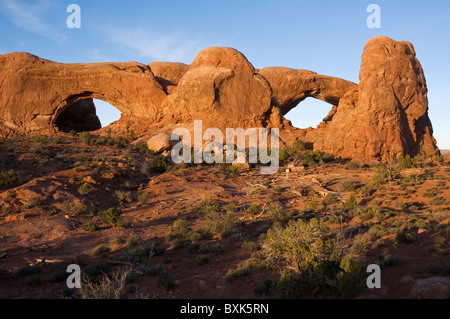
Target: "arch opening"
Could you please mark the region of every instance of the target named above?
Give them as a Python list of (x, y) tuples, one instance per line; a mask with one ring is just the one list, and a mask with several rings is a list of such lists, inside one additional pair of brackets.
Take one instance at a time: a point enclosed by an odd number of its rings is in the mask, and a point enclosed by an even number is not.
[(95, 131), (107, 126), (117, 120), (120, 119), (121, 113), (117, 108), (102, 100), (90, 98), (86, 98), (74, 102), (59, 113), (54, 123), (57, 128), (61, 131), (68, 133), (71, 131), (81, 132), (88, 131)]
[(333, 114), (334, 109), (333, 105), (319, 99), (308, 97), (293, 108), (284, 116), (286, 119), (290, 120), (293, 126), (301, 129), (312, 128), (317, 128), (320, 123), (330, 121)]

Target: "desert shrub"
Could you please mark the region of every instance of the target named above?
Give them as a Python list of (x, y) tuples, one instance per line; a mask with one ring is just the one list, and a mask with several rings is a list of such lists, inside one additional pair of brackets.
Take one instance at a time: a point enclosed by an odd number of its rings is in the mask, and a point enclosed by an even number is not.
[(150, 268), (146, 271), (145, 275), (150, 277), (154, 277), (158, 276), (166, 271), (164, 269), (162, 266), (155, 266)]
[(237, 279), (247, 275), (251, 272), (250, 271), (247, 267), (241, 266), (236, 267), (238, 268), (228, 270), (224, 277), (224, 280), (228, 282), (231, 282), (236, 280)]
[(130, 192), (126, 192), (117, 190), (115, 193), (117, 198), (119, 202), (119, 204), (123, 205), (129, 203), (131, 203), (133, 200)]
[(170, 158), (168, 157), (160, 156), (156, 156), (152, 159), (150, 168), (152, 172), (157, 173), (162, 173), (166, 171), (170, 164)]
[(130, 142), (128, 139), (128, 138), (122, 136), (118, 136), (114, 138), (112, 143), (114, 147), (120, 148), (124, 148), (127, 147)]
[(428, 265), (427, 266), (427, 271), (431, 274), (435, 276), (450, 276), (450, 264), (443, 262), (445, 261), (439, 260), (437, 261), (432, 263)]
[(158, 275), (158, 282), (164, 287), (166, 291), (170, 291), (176, 288), (176, 284), (175, 283), (168, 272), (163, 272), (159, 274)]
[(358, 161), (353, 160), (348, 162), (347, 161), (345, 168), (346, 166), (346, 169), (352, 170), (359, 169), (361, 165), (360, 164)]
[(286, 211), (283, 207), (278, 205), (279, 206), (272, 207), (267, 210), (267, 216), (273, 220), (273, 221), (281, 224), (282, 225), (286, 225), (290, 220), (294, 219), (298, 216), (299, 212), (295, 210)]
[(262, 210), (261, 206), (260, 205), (252, 204), (248, 209), (247, 211), (250, 215), (255, 216), (261, 214)]
[(140, 236), (136, 235), (131, 235), (127, 238), (126, 243), (126, 245), (130, 247), (136, 247), (144, 243), (143, 239)]
[(307, 149), (306, 144), (301, 140), (299, 139), (295, 141), (292, 148), (294, 149), (292, 150), (299, 151), (305, 151)]
[(196, 257), (196, 261), (197, 265), (201, 266), (209, 263), (210, 261), (210, 257), (206, 255), (200, 255)]
[(265, 296), (269, 294), (273, 283), (273, 280), (265, 280), (263, 283), (259, 284), (254, 287), (253, 291), (256, 296)]
[(124, 299), (125, 297), (130, 291), (129, 279), (132, 273), (133, 272), (127, 269), (125, 270), (119, 270), (111, 275), (107, 276), (102, 274), (101, 278), (96, 278), (95, 282), (87, 280), (84, 281), (81, 288), (79, 292), (82, 299)]
[(288, 160), (293, 156), (294, 152), (292, 148), (287, 147), (283, 149), (279, 152), (279, 160), (283, 162)]
[(257, 242), (249, 241), (244, 241), (241, 245), (241, 249), (248, 251), (259, 251), (261, 249), (261, 245)]
[(298, 220), (297, 222), (290, 221), (286, 228), (276, 226), (268, 231), (265, 239), (262, 245), (262, 250), (267, 257), (277, 260), (287, 268), (297, 273), (308, 270), (316, 264), (328, 259), (333, 255), (332, 242), (324, 236), (325, 230), (324, 226), (316, 219), (309, 221)]
[(120, 226), (121, 223), (120, 218), (121, 214), (122, 216), (122, 210), (119, 208), (109, 208), (109, 209), (101, 213), (102, 221), (106, 224), (110, 224), (114, 226)]
[(358, 203), (356, 197), (354, 193), (352, 193), (346, 201), (345, 203), (345, 207), (352, 209), (357, 207), (358, 205)]
[(440, 206), (445, 204), (448, 202), (444, 199), (446, 198), (439, 197), (437, 197), (433, 199), (429, 202), (429, 205), (434, 206)]
[(398, 168), (402, 169), (413, 168), (415, 167), (415, 162), (408, 153), (405, 157), (399, 157), (397, 161), (397, 164)]
[(236, 230), (230, 230), (232, 231), (227, 231), (222, 233), (221, 236), (222, 239), (227, 239), (231, 241), (241, 241), (245, 240), (248, 236), (244, 231)]
[(146, 143), (141, 143), (139, 144), (134, 146), (133, 149), (134, 150), (138, 151), (143, 154), (150, 154), (151, 152), (148, 147)]
[(222, 245), (223, 244), (217, 243), (215, 244), (204, 244), (199, 247), (199, 252), (202, 253), (209, 253), (215, 255), (221, 255), (219, 254), (223, 253), (224, 249)]
[(71, 217), (76, 217), (87, 209), (87, 206), (85, 205), (81, 202), (73, 202), (65, 201), (61, 207), (61, 211)]
[(360, 193), (363, 197), (369, 197), (373, 195), (375, 193), (376, 189), (369, 185), (367, 185), (362, 187), (359, 189)]
[(41, 269), (38, 265), (30, 266), (31, 265), (26, 265), (18, 270), (17, 272), (17, 276), (22, 277), (24, 277), (38, 274), (39, 272), (40, 274)]
[(205, 217), (204, 228), (212, 234), (215, 235), (223, 233), (227, 231), (235, 229), (238, 225), (238, 221), (237, 216), (233, 213), (228, 212), (224, 213), (211, 211)]
[(330, 193), (328, 194), (327, 194), (323, 201), (323, 204), (329, 206), (327, 205), (331, 205), (339, 203), (339, 202), (335, 195), (331, 193)]
[(275, 185), (273, 189), (274, 191), (278, 193), (282, 192), (283, 188), (283, 187), (279, 185)]
[(374, 263), (378, 265), (382, 268), (398, 265), (399, 263), (399, 261), (397, 257), (387, 254), (381, 254), (375, 258)]
[(170, 247), (171, 247), (176, 250), (176, 249), (180, 249), (188, 246), (190, 242), (188, 239), (184, 238), (175, 238), (170, 241)]
[(88, 183), (84, 183), (83, 185), (79, 187), (78, 192), (79, 194), (83, 196), (87, 196), (92, 190), (92, 188)]
[(94, 248), (92, 252), (93, 256), (99, 256), (104, 257), (108, 255), (111, 250), (110, 248), (102, 244)]
[(94, 141), (94, 140), (89, 132), (83, 132), (79, 134), (79, 137), (80, 141), (87, 145), (92, 145)]
[(149, 199), (148, 195), (144, 194), (140, 194), (142, 195), (139, 195), (138, 200), (139, 203), (143, 205), (144, 205), (148, 204), (149, 200)]
[(274, 289), (283, 297), (295, 297), (299, 295), (303, 288), (320, 292), (325, 296), (329, 295), (343, 297), (351, 297), (363, 287), (364, 272), (358, 260), (347, 256), (348, 246), (338, 238), (334, 238), (328, 234), (328, 228), (315, 218), (308, 221), (299, 220), (295, 222), (290, 222), (286, 228), (276, 227), (269, 230), (262, 244), (262, 254), (276, 263), (283, 271), (281, 278), (274, 283)]
[(24, 183), (24, 179), (20, 173), (15, 171), (16, 170), (11, 170), (7, 171), (0, 171), (0, 185), (11, 186), (18, 186)]
[(192, 229), (191, 228), (187, 226), (187, 224), (186, 220), (179, 219), (175, 221), (172, 226), (169, 227), (169, 236), (180, 236), (184, 238), (188, 237), (188, 236), (192, 231)]
[(34, 196), (30, 198), (27, 201), (28, 205), (27, 203), (26, 208), (32, 208), (39, 207), (43, 207), (44, 203), (41, 197), (39, 196)]
[(228, 212), (233, 213), (235, 213), (237, 209), (236, 208), (236, 204), (233, 202), (230, 203), (225, 206), (225, 210)]
[(331, 162), (335, 160), (334, 156), (330, 154), (321, 152), (319, 151), (307, 151), (304, 155), (303, 161), (303, 165), (305, 166), (312, 167), (320, 165)]
[(395, 238), (397, 243), (400, 244), (410, 244), (414, 242), (414, 238), (411, 234), (404, 230), (398, 232)]
[(239, 168), (235, 165), (230, 165), (228, 168), (228, 170), (232, 173), (237, 173), (238, 169)]
[(372, 180), (372, 184), (376, 186), (380, 186), (398, 179), (401, 177), (400, 172), (400, 170), (396, 167), (392, 165), (379, 165)]
[(349, 180), (344, 180), (340, 182), (339, 182), (337, 186), (337, 190), (340, 192), (346, 192), (355, 191), (357, 184), (356, 186), (356, 182)]
[(82, 225), (82, 229), (87, 232), (94, 232), (99, 230), (99, 227), (96, 225), (91, 223), (87, 223)]

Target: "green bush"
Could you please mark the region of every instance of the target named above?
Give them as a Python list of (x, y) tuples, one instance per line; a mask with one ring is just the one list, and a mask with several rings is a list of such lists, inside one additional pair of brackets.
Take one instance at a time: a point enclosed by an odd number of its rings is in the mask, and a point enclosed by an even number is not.
[(303, 164), (304, 166), (313, 167), (321, 165), (334, 161), (335, 159), (333, 155), (321, 152), (322, 151), (307, 151), (304, 155)]
[(87, 209), (87, 206), (85, 205), (81, 202), (72, 202), (66, 201), (61, 207), (61, 209), (64, 214), (66, 214), (71, 217), (76, 217)]
[(188, 236), (192, 231), (192, 229), (191, 228), (187, 226), (187, 224), (186, 220), (183, 220), (179, 219), (174, 222), (173, 226), (170, 226), (169, 229), (169, 236), (180, 236), (184, 238), (188, 237)]
[(201, 266), (209, 263), (210, 261), (210, 257), (206, 255), (200, 255), (199, 257), (198, 255), (196, 259), (197, 265)]
[(396, 242), (400, 244), (410, 244), (414, 242), (414, 237), (409, 233), (404, 230), (403, 230), (398, 233), (397, 232), (396, 238)]
[(261, 206), (260, 205), (252, 204), (248, 209), (247, 211), (250, 215), (255, 216), (261, 214), (262, 210)]
[(347, 199), (345, 203), (345, 207), (352, 209), (352, 208), (356, 208), (358, 205), (358, 203), (356, 197), (354, 193), (352, 193), (348, 199)]
[(213, 211), (208, 213), (205, 217), (204, 228), (209, 232), (214, 235), (222, 234), (227, 231), (235, 229), (238, 225), (238, 220), (237, 216), (233, 213), (228, 212), (226, 213), (215, 212)]
[(91, 223), (87, 223), (82, 225), (82, 229), (87, 232), (94, 232), (99, 230), (99, 227), (96, 225)]
[(89, 132), (83, 132), (79, 134), (79, 137), (80, 141), (87, 145), (92, 145), (94, 140)]
[(413, 168), (415, 167), (415, 165), (414, 161), (408, 153), (405, 157), (399, 157), (397, 161), (398, 168), (402, 169)]
[(120, 218), (121, 214), (122, 216), (122, 210), (119, 208), (109, 208), (109, 209), (103, 212), (102, 215), (102, 221), (106, 224), (110, 224), (114, 226), (120, 226), (121, 223)]
[(84, 183), (83, 185), (79, 187), (78, 192), (80, 195), (85, 196), (86, 196), (91, 192), (92, 188), (88, 183)]
[(93, 256), (100, 256), (104, 257), (108, 255), (111, 250), (110, 248), (102, 244), (94, 248), (92, 252)]
[(11, 186), (15, 187), (21, 185), (24, 181), (24, 180), (20, 173), (19, 173), (14, 170), (10, 170), (8, 171), (0, 171), (0, 185)]
[(170, 164), (170, 158), (168, 157), (160, 156), (156, 156), (152, 159), (151, 163), (151, 167), (150, 168), (152, 172), (157, 173), (162, 173), (166, 171)]
[(131, 235), (127, 238), (126, 242), (127, 246), (132, 247), (136, 247), (144, 243), (143, 239), (140, 236), (136, 235)]
[(119, 204), (123, 205), (129, 203), (133, 202), (133, 200), (130, 192), (126, 192), (117, 190), (115, 193), (117, 198), (119, 202)]
[(44, 203), (41, 197), (39, 196), (33, 196), (27, 200), (28, 204), (27, 203), (26, 208), (44, 207)]
[(37, 265), (32, 266), (28, 265), (21, 268), (17, 271), (17, 276), (22, 277), (30, 276), (31, 275), (35, 275), (41, 272), (41, 268)]

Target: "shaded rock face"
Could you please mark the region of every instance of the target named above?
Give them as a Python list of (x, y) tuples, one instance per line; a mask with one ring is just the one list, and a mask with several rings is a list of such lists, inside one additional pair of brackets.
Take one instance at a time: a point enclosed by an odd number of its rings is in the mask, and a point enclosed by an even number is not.
[(77, 132), (90, 131), (94, 131), (100, 129), (102, 126), (100, 121), (96, 114), (96, 109), (94, 103), (92, 99), (80, 100), (82, 101), (77, 102), (70, 106), (60, 114), (55, 123), (58, 128), (62, 131), (67, 133), (73, 130)]
[[(148, 65), (133, 62), (123, 63), (65, 64), (48, 61), (26, 53), (14, 53), (0, 56), (0, 136), (10, 136), (17, 132), (28, 134), (54, 128), (63, 121), (82, 130), (96, 127), (95, 113), (72, 114), (63, 112), (82, 100), (96, 98), (109, 102), (122, 112), (121, 120), (99, 131), (111, 134), (133, 131), (139, 136), (147, 136), (172, 125), (191, 125), (196, 120), (202, 120), (204, 129), (209, 127), (226, 128), (275, 127), (280, 129), (281, 145), (288, 145), (299, 138), (313, 145), (315, 149), (331, 153), (338, 157), (358, 159), (367, 162), (377, 160), (386, 162), (405, 155), (433, 154), (438, 152), (428, 114), (427, 88), (423, 71), (411, 43), (378, 37), (368, 41), (363, 52), (359, 85), (342, 79), (317, 74), (311, 71), (272, 67), (256, 70), (243, 54), (232, 48), (209, 47), (201, 51), (190, 65), (179, 63), (153, 62)], [(316, 129), (296, 129), (283, 116), (307, 97), (313, 97), (330, 103), (330, 113)]]
[(174, 88), (177, 86), (180, 80), (189, 69), (189, 65), (181, 63), (159, 62), (153, 62), (148, 65), (154, 74), (155, 78), (158, 82), (168, 94), (172, 93)]

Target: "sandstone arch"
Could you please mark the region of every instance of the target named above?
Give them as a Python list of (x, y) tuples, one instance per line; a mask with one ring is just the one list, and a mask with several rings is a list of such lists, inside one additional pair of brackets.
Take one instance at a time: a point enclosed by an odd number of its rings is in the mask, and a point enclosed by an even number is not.
[(293, 69), (284, 67), (265, 67), (258, 72), (267, 79), (273, 90), (273, 94), (277, 99), (280, 106), (281, 115), (285, 115), (306, 98), (311, 97), (325, 101), (333, 106), (337, 106), (341, 98), (349, 91), (358, 86), (353, 82), (330, 76), (320, 75), (314, 72), (306, 70)]

